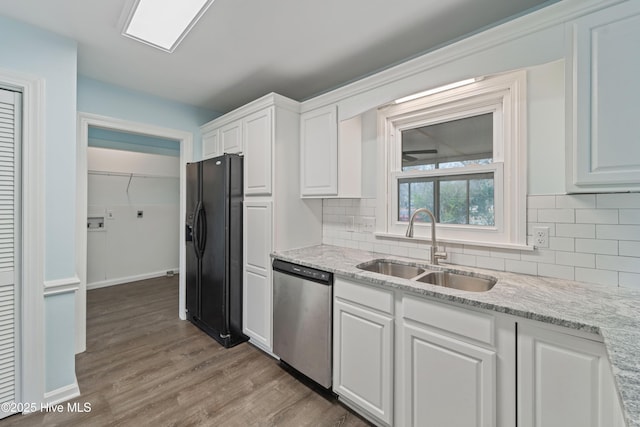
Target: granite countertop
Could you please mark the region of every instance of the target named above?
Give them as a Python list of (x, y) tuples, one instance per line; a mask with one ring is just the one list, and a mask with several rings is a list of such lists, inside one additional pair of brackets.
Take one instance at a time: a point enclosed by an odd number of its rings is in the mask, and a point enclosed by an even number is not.
[(319, 245), (306, 248), (274, 253), (272, 257), (331, 272), (342, 277), (356, 279), (388, 287), (417, 293), (434, 298), (458, 303), (597, 334), (602, 337), (607, 351), (622, 404), (625, 418), (629, 427), (640, 427), (640, 291), (632, 289), (583, 283), (572, 281), (450, 265), (443, 265), (448, 269), (491, 275), (499, 279), (494, 288), (486, 292), (467, 292), (369, 272), (355, 268), (358, 264), (375, 259), (394, 259), (406, 264), (425, 265), (425, 261), (360, 250), (328, 245)]

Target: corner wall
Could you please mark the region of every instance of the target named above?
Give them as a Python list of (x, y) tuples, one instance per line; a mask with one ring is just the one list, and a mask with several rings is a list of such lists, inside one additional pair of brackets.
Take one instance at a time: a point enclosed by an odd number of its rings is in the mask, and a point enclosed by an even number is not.
[[(44, 319), (43, 326), (45, 339), (40, 350), (44, 356), (44, 393), (64, 398), (55, 391), (75, 393), (75, 353), (73, 345), (74, 335), (74, 294), (73, 285), (77, 285), (75, 270), (75, 252), (76, 124), (76, 108), (77, 46), (73, 40), (0, 16), (0, 38), (6, 42), (0, 43), (0, 68), (22, 75), (43, 80), (45, 89), (43, 142), (44, 166), (43, 179), (44, 212), (31, 212), (30, 215), (44, 215), (44, 281), (49, 284), (49, 291), (55, 293), (46, 297), (39, 291), (44, 301)], [(23, 283), (22, 286), (43, 289), (44, 283)]]

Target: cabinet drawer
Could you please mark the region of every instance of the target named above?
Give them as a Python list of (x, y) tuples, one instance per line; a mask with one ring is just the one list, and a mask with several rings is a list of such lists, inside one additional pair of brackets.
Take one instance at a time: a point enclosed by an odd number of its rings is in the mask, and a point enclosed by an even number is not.
[(469, 338), (495, 347), (495, 326), (494, 317), (490, 315), (435, 302), (420, 298), (405, 295), (403, 298), (403, 318), (412, 320), (464, 337)]
[(351, 302), (387, 313), (393, 314), (393, 304), (394, 300), (393, 291), (386, 290), (370, 286), (344, 280), (336, 278), (334, 284), (334, 296)]

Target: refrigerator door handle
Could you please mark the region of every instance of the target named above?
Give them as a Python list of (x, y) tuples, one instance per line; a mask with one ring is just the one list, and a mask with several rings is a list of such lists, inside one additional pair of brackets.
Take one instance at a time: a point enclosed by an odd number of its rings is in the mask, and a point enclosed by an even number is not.
[(202, 202), (198, 201), (195, 211), (194, 216), (194, 222), (192, 231), (192, 235), (195, 252), (198, 259), (202, 258), (202, 251), (200, 247), (200, 213), (202, 209)]
[(207, 224), (206, 213), (204, 209), (205, 208), (201, 208), (200, 213), (202, 216), (200, 223), (200, 228), (201, 234), (198, 239), (198, 242), (200, 246), (200, 253), (203, 255), (206, 247), (207, 233)]

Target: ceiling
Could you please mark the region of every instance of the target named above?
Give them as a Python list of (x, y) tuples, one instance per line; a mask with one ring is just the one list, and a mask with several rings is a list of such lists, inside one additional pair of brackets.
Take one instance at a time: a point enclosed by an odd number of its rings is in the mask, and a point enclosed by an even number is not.
[(0, 2), (0, 14), (78, 40), (78, 73), (98, 80), (223, 113), (227, 112), (265, 94), (273, 91), (300, 101), (340, 86), (466, 35), (537, 8), (553, 3), (558, 0), (232, 0), (216, 0), (197, 24), (171, 55), (120, 35), (124, 18), (133, 0), (21, 0)]

